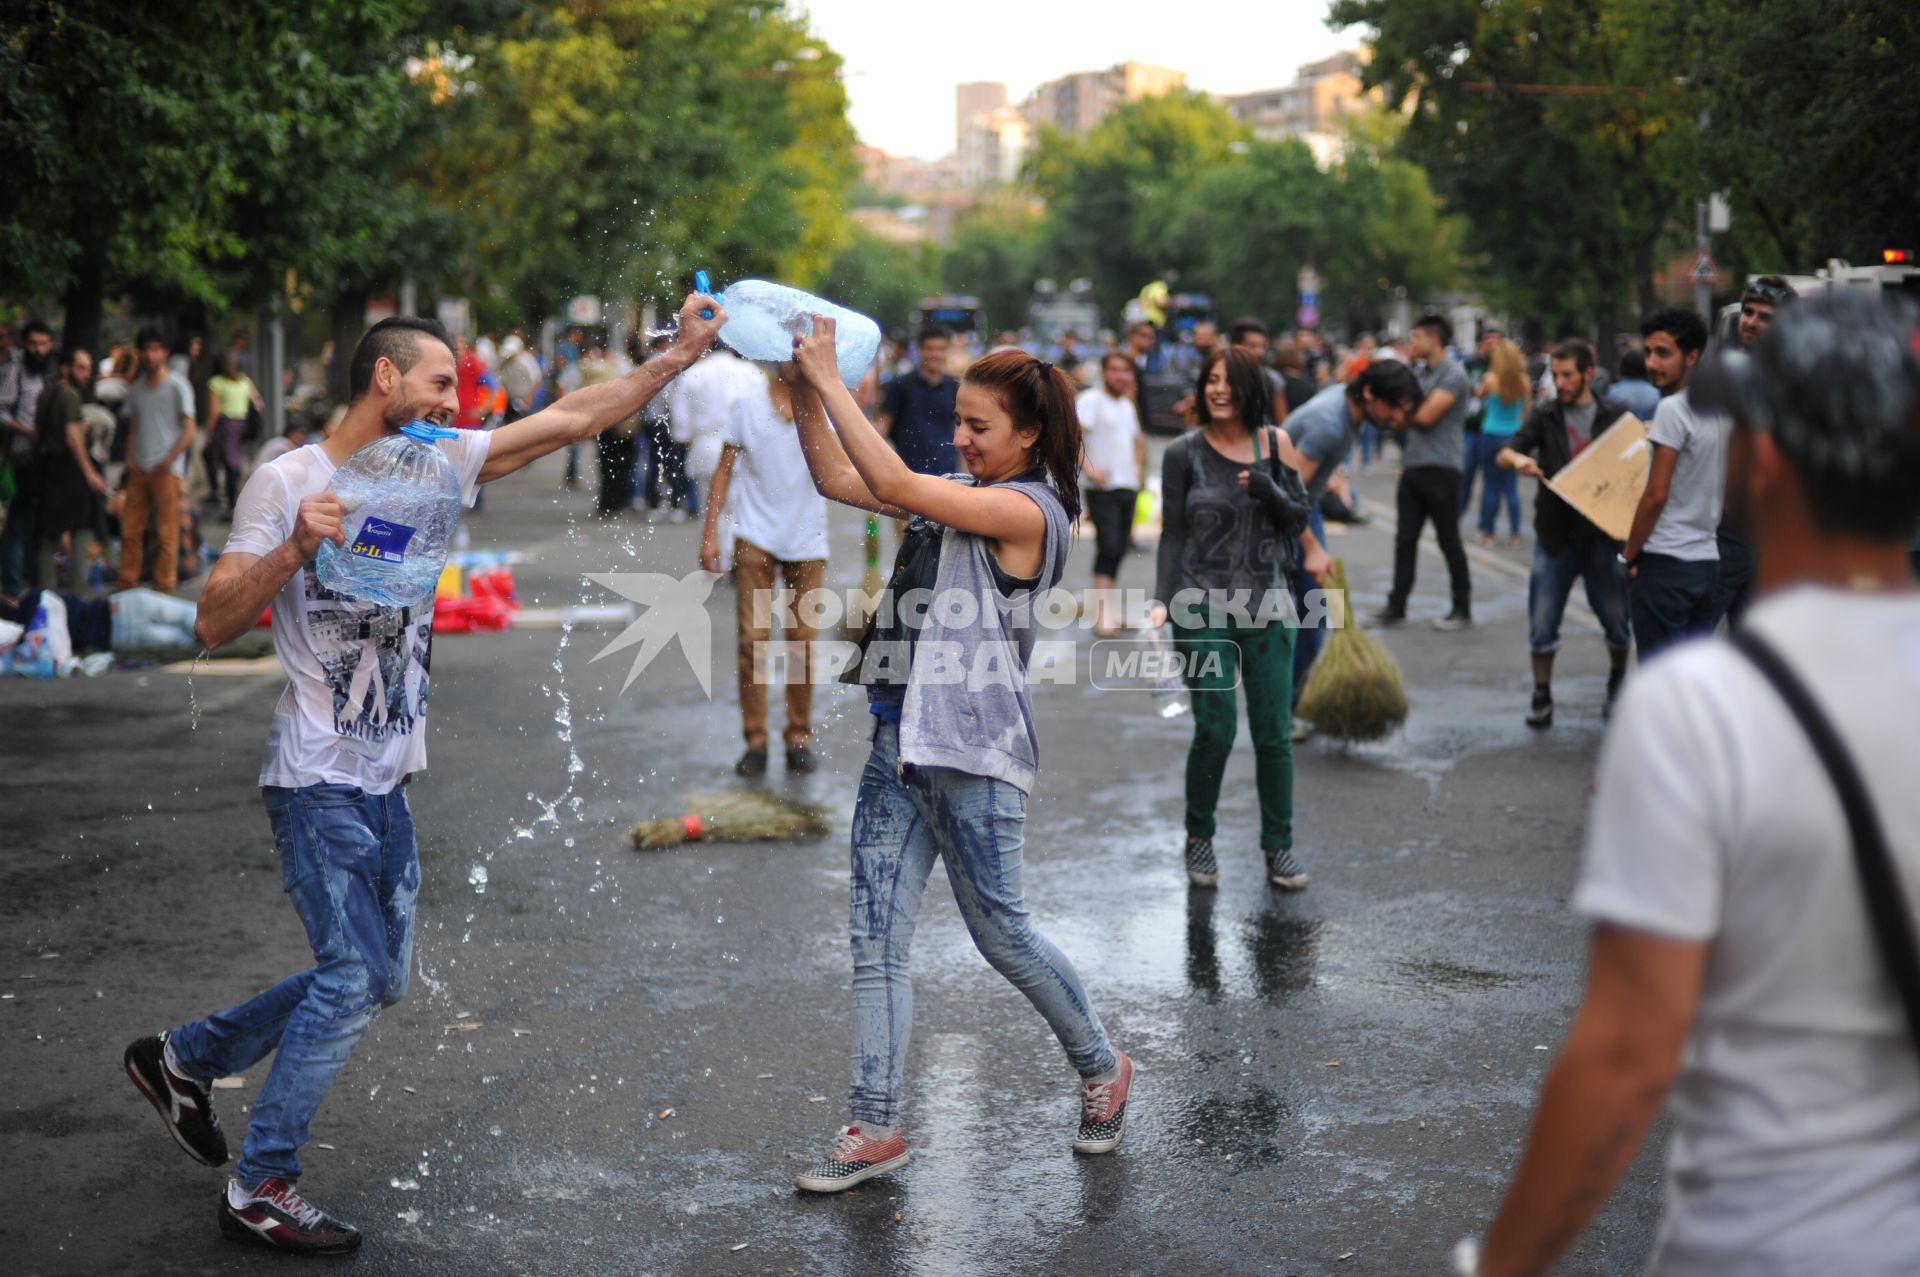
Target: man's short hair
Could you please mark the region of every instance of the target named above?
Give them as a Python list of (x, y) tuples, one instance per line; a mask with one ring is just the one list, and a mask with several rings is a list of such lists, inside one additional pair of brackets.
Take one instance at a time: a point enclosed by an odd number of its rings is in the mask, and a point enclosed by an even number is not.
[(91, 353), (85, 346), (65, 346), (60, 353), (58, 366), (63, 370), (71, 367), (77, 355), (86, 354), (91, 360)]
[(1796, 473), (1817, 526), (1825, 532), (1880, 541), (1909, 538), (1920, 518), (1920, 314), (1908, 298), (1837, 292), (1784, 309), (1748, 352), (1723, 351), (1707, 362), (1692, 393), (1701, 410), (1730, 414), (1739, 429), (1761, 430), (1771, 436)]
[(162, 332), (156, 327), (149, 325), (140, 328), (137, 333), (134, 344), (136, 350), (144, 351), (149, 345), (158, 344), (164, 346), (168, 344)]
[(936, 324), (930, 324), (921, 328), (916, 337), (916, 345), (935, 340), (951, 341), (954, 335), (952, 330), (944, 325)]
[(1295, 342), (1283, 341), (1274, 346), (1271, 353), (1271, 361), (1275, 367), (1284, 372), (1299, 373), (1304, 370), (1304, 358), (1300, 348)]
[(1258, 319), (1250, 316), (1243, 316), (1232, 321), (1228, 330), (1229, 344), (1240, 345), (1246, 336), (1256, 333), (1264, 337), (1268, 335), (1267, 327)]
[(1669, 307), (1657, 311), (1642, 321), (1641, 332), (1644, 339), (1659, 331), (1669, 334), (1683, 353), (1697, 353), (1705, 348), (1708, 333), (1705, 322), (1694, 309), (1683, 307)]
[(411, 316), (392, 316), (380, 321), (367, 330), (356, 346), (350, 367), (349, 382), (349, 402), (358, 402), (371, 387), (375, 366), (382, 357), (388, 360), (403, 374), (411, 370), (420, 358), (419, 342), (422, 336), (440, 342), (451, 352), (452, 343), (444, 327), (434, 319)]
[(1413, 326), (1418, 329), (1426, 329), (1436, 334), (1440, 344), (1444, 347), (1450, 345), (1453, 337), (1453, 326), (1446, 317), (1437, 313), (1431, 312), (1421, 316)]
[(21, 335), (23, 340), (36, 334), (45, 334), (51, 339), (51, 329), (44, 321), (37, 319), (31, 319), (24, 324), (21, 331)]
[(1480, 328), (1479, 337), (1483, 339), (1489, 336), (1504, 338), (1506, 334), (1504, 328), (1499, 325), (1489, 324)]
[(1363, 391), (1377, 402), (1410, 406), (1419, 402), (1424, 397), (1417, 377), (1409, 366), (1397, 360), (1375, 360), (1347, 383), (1347, 394), (1354, 399), (1361, 399)]
[(1565, 338), (1556, 343), (1551, 352), (1551, 359), (1555, 361), (1570, 360), (1574, 362), (1578, 371), (1583, 373), (1592, 370), (1595, 366), (1594, 352), (1590, 343), (1581, 338)]
[(1647, 371), (1646, 361), (1643, 352), (1637, 349), (1628, 349), (1622, 355), (1619, 361), (1619, 374), (1622, 379), (1637, 380), (1645, 380)]

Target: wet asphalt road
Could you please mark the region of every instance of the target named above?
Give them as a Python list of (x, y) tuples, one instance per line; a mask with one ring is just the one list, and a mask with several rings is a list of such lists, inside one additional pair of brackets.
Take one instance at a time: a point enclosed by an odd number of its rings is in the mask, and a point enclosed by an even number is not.
[[(920, 919), (907, 1123), (914, 1165), (837, 1199), (797, 1196), (788, 1182), (844, 1118), (849, 1023), (846, 830), (868, 719), (855, 691), (823, 688), (815, 714), (826, 765), (817, 776), (766, 781), (828, 805), (836, 831), (814, 844), (631, 851), (624, 836), (637, 817), (678, 814), (683, 794), (727, 785), (740, 742), (732, 684), (731, 591), (714, 596), (715, 703), (709, 705), (675, 653), (621, 694), (625, 659), (589, 662), (615, 629), (443, 637), (434, 647), (431, 771), (411, 788), (425, 876), (411, 994), (376, 1022), (315, 1122), (303, 1188), (368, 1234), (354, 1273), (710, 1274), (1415, 1274), (1444, 1272), (1451, 1242), (1485, 1223), (1517, 1153), (1533, 1097), (1579, 992), (1586, 929), (1566, 911), (1596, 748), (1605, 660), (1596, 626), (1574, 622), (1559, 676), (1560, 722), (1540, 736), (1525, 729), (1524, 550), (1482, 551), (1475, 561), (1477, 629), (1443, 636), (1418, 623), (1445, 610), (1444, 569), (1427, 549), (1411, 626), (1386, 636), (1408, 675), (1414, 717), (1392, 741), (1351, 751), (1315, 742), (1298, 750), (1297, 819), (1311, 890), (1281, 899), (1262, 883), (1245, 729), (1222, 800), (1221, 889), (1190, 894), (1178, 861), (1186, 719), (1160, 720), (1148, 697), (1065, 685), (1037, 693), (1044, 763), (1028, 827), (1027, 894), (1038, 919), (1078, 966), (1111, 1033), (1141, 1067), (1132, 1131), (1113, 1157), (1073, 1156), (1074, 1080), (1041, 1020), (974, 952), (938, 872)], [(240, 1000), (307, 962), (253, 780), (279, 676), (197, 675), (122, 670), (92, 682), (4, 684), (7, 834), (0, 848), (0, 1108), (3, 1268), (14, 1273), (233, 1273), (289, 1262), (220, 1237), (214, 1221), (220, 1175), (185, 1160), (120, 1071), (130, 1038)], [(473, 543), (522, 550), (516, 579), (529, 606), (609, 601), (582, 573), (692, 568), (695, 527), (589, 520), (587, 493), (561, 493), (556, 460), (491, 489)], [(1659, 1209), (1656, 1141), (1560, 1271), (1636, 1272)], [(1377, 525), (1337, 539), (1365, 611), (1389, 581), (1391, 539)], [(837, 511), (831, 583), (858, 582), (858, 520)], [(217, 1097), (236, 1149), (265, 1065)], [(1129, 558), (1122, 584), (1150, 584), (1150, 552)], [(1375, 510), (1390, 509), (1391, 478), (1362, 480)], [(1091, 547), (1080, 543), (1068, 584), (1084, 585)]]

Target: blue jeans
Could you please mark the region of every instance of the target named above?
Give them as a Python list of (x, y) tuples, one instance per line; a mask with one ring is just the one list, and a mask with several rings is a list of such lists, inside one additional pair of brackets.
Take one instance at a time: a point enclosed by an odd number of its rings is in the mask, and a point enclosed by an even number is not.
[(294, 789), (270, 787), (262, 789), (283, 868), (283, 882), (306, 930), (317, 965), (287, 978), (247, 1002), (173, 1030), (170, 1041), (180, 1068), (189, 1075), (209, 1079), (238, 1073), (274, 1051), (275, 1060), (251, 1110), (246, 1141), (234, 1174), (250, 1188), (269, 1176), (296, 1181), (302, 1169), (296, 1151), (308, 1138), (310, 1120), (377, 1011), (400, 1000), (408, 983), (419, 872), (412, 821), (403, 789), (376, 796), (345, 785), (323, 784)]
[[(1520, 535), (1521, 512), (1517, 473), (1498, 467), (1496, 457), (1510, 439), (1509, 435), (1490, 435), (1483, 433), (1479, 436), (1477, 457), (1469, 459), (1479, 466), (1482, 474), (1482, 491), (1478, 526), (1481, 533), (1489, 537), (1494, 535), (1501, 503), (1507, 506), (1510, 536)], [(1465, 507), (1466, 485), (1463, 481), (1463, 514)]]
[(935, 859), (945, 858), (949, 883), (977, 949), (1041, 1012), (1082, 1077), (1101, 1075), (1116, 1065), (1115, 1053), (1073, 967), (1035, 925), (1023, 902), (1021, 877), (1026, 795), (1010, 783), (945, 768), (902, 767), (898, 760), (898, 727), (878, 720), (859, 788), (852, 828), (853, 1077), (849, 1105), (854, 1120), (890, 1126), (899, 1124), (904, 1065), (912, 1026), (912, 989), (907, 967), (917, 914)]
[(1642, 553), (1637, 562), (1637, 568), (1629, 590), (1633, 632), (1639, 659), (1643, 664), (1664, 648), (1691, 636), (1711, 634), (1717, 621), (1714, 606), (1719, 565), (1713, 560), (1683, 560), (1669, 555)]
[(1613, 542), (1596, 538), (1572, 543), (1557, 556), (1550, 556), (1536, 539), (1529, 585), (1529, 642), (1531, 652), (1542, 656), (1560, 650), (1560, 627), (1575, 580), (1584, 582), (1587, 601), (1602, 626), (1608, 649), (1623, 652), (1630, 644), (1625, 570), (1620, 566)]

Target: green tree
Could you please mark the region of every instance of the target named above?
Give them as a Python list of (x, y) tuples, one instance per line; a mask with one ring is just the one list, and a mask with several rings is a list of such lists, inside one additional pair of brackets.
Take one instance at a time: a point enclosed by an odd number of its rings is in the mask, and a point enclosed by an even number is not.
[(1390, 106), (1410, 111), (1400, 154), (1424, 167), (1449, 209), (1465, 218), (1467, 248), (1484, 264), (1476, 283), (1492, 301), (1536, 318), (1552, 329), (1585, 329), (1598, 315), (1604, 327), (1632, 288), (1649, 308), (1661, 247), (1700, 189), (1695, 119), (1700, 93), (1676, 87), (1676, 78), (1699, 73), (1701, 6), (1676, 0), (1540, 0), (1530, 5), (1464, 4), (1454, 0), (1334, 0), (1329, 25), (1365, 24), (1374, 30), (1367, 81), (1385, 88)]
[(471, 224), (480, 282), (530, 319), (577, 291), (672, 299), (700, 266), (722, 281), (746, 274), (777, 274), (806, 285), (823, 274), (848, 235), (838, 196), (857, 177), (837, 57), (784, 10), (742, 0), (696, 0), (671, 7), (654, 0), (552, 0), (527, 10), (500, 41), (477, 51), (472, 77), (480, 89), (463, 102), (433, 165), (438, 190)]
[(827, 297), (874, 317), (884, 331), (905, 327), (920, 298), (937, 290), (938, 268), (933, 251), (899, 246), (862, 227), (855, 226), (818, 284), (819, 291)]
[(1061, 261), (1047, 252), (1045, 234), (1047, 224), (1033, 208), (1030, 198), (1016, 188), (982, 201), (958, 217), (939, 269), (945, 291), (979, 298), (991, 328), (1019, 328), (1025, 323), (1035, 281), (1048, 272), (1048, 264)]
[(1196, 92), (1184, 90), (1124, 104), (1083, 137), (1076, 138), (1043, 127), (1028, 166), (1029, 180), (1048, 206), (1043, 240), (1047, 260), (1059, 275), (1090, 277), (1101, 308), (1116, 317), (1123, 302), (1165, 271), (1184, 267), (1170, 246), (1149, 235), (1147, 210), (1187, 185), (1203, 168), (1225, 160), (1251, 136), (1220, 104)]

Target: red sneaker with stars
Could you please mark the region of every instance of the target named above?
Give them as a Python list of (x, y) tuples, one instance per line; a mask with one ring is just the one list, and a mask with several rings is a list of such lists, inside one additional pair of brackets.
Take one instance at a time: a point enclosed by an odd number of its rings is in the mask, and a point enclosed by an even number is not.
[(1109, 1083), (1083, 1083), (1081, 1090), (1081, 1111), (1079, 1124), (1073, 1147), (1076, 1152), (1088, 1154), (1110, 1153), (1119, 1143), (1127, 1130), (1130, 1094), (1135, 1075), (1135, 1065), (1125, 1053), (1116, 1051), (1118, 1077)]
[(806, 1192), (831, 1193), (844, 1191), (868, 1179), (905, 1166), (911, 1160), (902, 1132), (898, 1127), (885, 1139), (877, 1140), (869, 1137), (858, 1122), (840, 1130), (830, 1151), (811, 1169), (797, 1176), (794, 1182), (798, 1188)]

